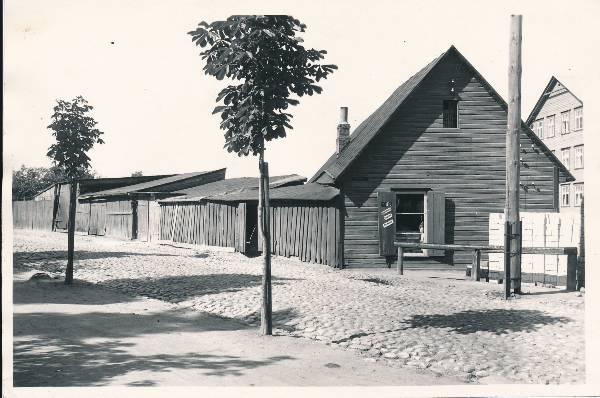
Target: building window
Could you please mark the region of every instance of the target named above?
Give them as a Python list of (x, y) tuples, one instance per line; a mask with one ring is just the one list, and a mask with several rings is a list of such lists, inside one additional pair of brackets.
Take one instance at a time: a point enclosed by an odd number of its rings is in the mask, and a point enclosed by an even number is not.
[(546, 138), (551, 138), (555, 136), (555, 115), (551, 115), (546, 118), (546, 125), (545, 134)]
[(443, 100), (443, 128), (458, 128), (458, 101), (454, 100)]
[(581, 107), (574, 109), (575, 117), (575, 130), (578, 130), (583, 129), (583, 108)]
[(569, 207), (570, 205), (570, 185), (568, 184), (564, 184), (566, 185), (561, 185), (561, 206), (564, 207)]
[(570, 169), (570, 149), (572, 148), (568, 147), (570, 148), (562, 148), (561, 151), (561, 161), (566, 168), (569, 169)]
[(538, 119), (540, 120), (536, 120), (533, 124), (534, 128), (534, 133), (541, 139), (545, 138), (544, 137), (543, 124), (543, 119)]
[(574, 147), (574, 167), (575, 169), (579, 169), (584, 168), (584, 160), (583, 145), (579, 145)]
[(422, 193), (398, 193), (396, 196), (396, 233), (399, 240), (405, 242), (413, 242), (418, 243), (424, 241), (425, 204), (424, 197), (426, 196)]
[(561, 113), (561, 134), (566, 134), (570, 133), (570, 111), (566, 111)]
[(574, 185), (573, 183), (574, 191), (574, 206), (581, 206), (584, 196), (584, 189), (583, 191), (584, 184), (582, 183), (575, 183)]

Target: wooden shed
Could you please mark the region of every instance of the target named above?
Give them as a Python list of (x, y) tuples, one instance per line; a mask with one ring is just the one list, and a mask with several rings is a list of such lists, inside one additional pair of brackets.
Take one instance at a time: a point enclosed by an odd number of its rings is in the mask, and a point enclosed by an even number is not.
[(176, 191), (201, 185), (225, 179), (225, 168), (217, 170), (179, 174), (153, 180), (106, 190), (88, 193), (80, 195), (76, 218), (76, 229), (91, 235), (103, 235), (126, 239), (133, 239), (148, 241), (158, 239), (158, 230), (159, 210), (157, 200), (174, 196)]
[[(343, 203), (343, 245), (344, 265), (352, 267), (384, 266), (396, 256), (393, 246), (384, 244), (395, 240), (434, 243), (486, 245), (489, 240), (488, 231), (489, 213), (503, 211), (505, 196), (505, 139), (507, 119), (507, 104), (455, 47), (450, 48), (397, 88), (387, 100), (349, 135), (349, 126), (344, 116), (338, 128), (338, 148), (309, 181), (339, 188)], [(523, 122), (521, 136), (521, 211), (545, 212), (558, 210), (558, 184), (571, 180), (572, 176), (537, 136)], [(471, 253), (424, 250), (405, 254), (408, 265), (429, 266), (465, 265), (471, 262)]]
[[(231, 247), (242, 253), (256, 253), (262, 245), (258, 231), (257, 216), (258, 179), (246, 177), (221, 181), (188, 190), (185, 196), (174, 197), (160, 201), (160, 236), (162, 240), (198, 245), (209, 245)], [(338, 189), (318, 184), (303, 184), (306, 178), (294, 175), (288, 176), (270, 177), (270, 192), (271, 250), (276, 255), (297, 257), (304, 261), (326, 264), (337, 267), (342, 264), (341, 238), (343, 234), (342, 214), (340, 210)]]

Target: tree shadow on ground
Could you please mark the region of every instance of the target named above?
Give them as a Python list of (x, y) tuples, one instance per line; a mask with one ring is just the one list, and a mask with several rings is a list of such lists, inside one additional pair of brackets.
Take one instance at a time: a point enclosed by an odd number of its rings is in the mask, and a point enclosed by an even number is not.
[(13, 334), (14, 338), (31, 335), (52, 337), (56, 335), (59, 328), (67, 328), (76, 330), (79, 339), (84, 339), (100, 337), (107, 338), (120, 338), (159, 333), (184, 332), (226, 331), (250, 329), (249, 327), (240, 321), (222, 318), (202, 312), (194, 312), (182, 310), (173, 310), (147, 313), (141, 307), (138, 313), (96, 312), (74, 313), (44, 312), (14, 313), (13, 318)]
[(109, 294), (90, 283), (74, 280), (72, 285), (64, 285), (64, 276), (59, 279), (44, 280), (38, 281), (33, 280), (17, 281), (13, 281), (13, 304), (64, 304), (87, 305), (102, 305), (114, 303), (127, 302), (136, 301), (135, 297), (122, 294)]
[[(76, 249), (74, 253), (74, 260), (90, 260), (112, 258), (120, 258), (134, 256), (145, 256), (167, 257), (179, 256), (176, 254), (139, 252), (131, 251), (92, 251), (78, 250)], [(35, 263), (47, 260), (67, 260), (67, 251), (63, 250), (56, 250), (54, 251), (19, 251), (13, 253), (13, 260), (14, 264), (22, 264)]]
[(557, 316), (550, 316), (538, 310), (524, 310), (491, 309), (476, 311), (469, 310), (450, 314), (415, 315), (407, 321), (411, 324), (406, 328), (448, 328), (453, 330), (460, 334), (471, 334), (479, 331), (490, 332), (497, 334), (524, 331), (533, 331), (545, 325), (571, 322), (570, 318)]
[[(286, 355), (269, 357), (261, 360), (249, 359), (232, 355), (216, 355), (191, 352), (177, 355), (167, 354), (133, 355), (126, 349), (134, 344), (120, 341), (113, 341), (94, 343), (87, 343), (77, 340), (44, 337), (14, 342), (14, 387), (50, 386), (96, 386), (108, 384), (112, 378), (134, 372), (170, 372), (187, 369), (191, 369), (202, 372), (202, 376), (242, 376), (245, 370), (266, 366), (294, 358)], [(131, 386), (150, 386), (158, 383), (147, 379), (127, 384)], [(215, 386), (219, 380), (215, 380)]]
[[(130, 294), (141, 295), (147, 297), (175, 303), (187, 300), (193, 297), (214, 294), (234, 292), (241, 290), (260, 286), (262, 282), (262, 276), (250, 274), (207, 274), (205, 275), (192, 275), (170, 276), (155, 278), (128, 278), (107, 280), (99, 283), (99, 285), (110, 289), (115, 289)], [(281, 285), (293, 280), (301, 280), (297, 278), (272, 277), (272, 285)]]

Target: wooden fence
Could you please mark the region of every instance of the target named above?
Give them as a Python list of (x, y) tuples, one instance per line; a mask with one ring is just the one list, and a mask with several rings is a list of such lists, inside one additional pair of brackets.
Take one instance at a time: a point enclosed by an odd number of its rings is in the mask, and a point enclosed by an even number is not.
[(12, 202), (13, 227), (22, 229), (52, 230), (53, 216), (54, 201), (50, 200), (38, 201), (16, 201)]
[[(577, 247), (578, 253), (581, 252), (581, 233), (580, 218), (578, 214), (521, 212), (522, 230), (522, 241), (523, 247)], [(567, 276), (568, 260), (567, 255), (543, 254), (523, 254), (521, 258), (522, 282), (538, 282), (564, 286), (567, 282)], [(492, 213), (489, 217), (489, 245), (502, 245), (504, 238), (504, 215), (499, 213)], [(489, 270), (491, 278), (500, 277), (504, 269), (504, 258), (502, 253), (489, 253)]]
[[(330, 265), (336, 267), (343, 263), (342, 243), (343, 237), (343, 222), (339, 208), (326, 204), (281, 205), (277, 204), (270, 207), (271, 241), (273, 254), (287, 257), (294, 256), (303, 261)], [(160, 207), (159, 235), (161, 240), (192, 244), (232, 247), (241, 252), (245, 252), (248, 243), (254, 233), (259, 235), (255, 225), (246, 225), (251, 218), (247, 218), (253, 205), (255, 210), (256, 204), (201, 202), (199, 203), (163, 203)], [(260, 240), (256, 242), (258, 248), (262, 247)]]

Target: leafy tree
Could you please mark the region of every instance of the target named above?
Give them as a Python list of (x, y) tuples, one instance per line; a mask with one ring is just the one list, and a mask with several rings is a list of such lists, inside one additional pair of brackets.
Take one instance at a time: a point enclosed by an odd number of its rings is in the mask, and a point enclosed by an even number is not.
[(71, 182), (68, 230), (68, 258), (65, 283), (71, 285), (73, 278), (73, 262), (77, 185), (77, 180), (82, 178), (90, 168), (90, 159), (87, 153), (95, 144), (101, 144), (105, 142), (99, 137), (104, 133), (95, 127), (97, 122), (88, 114), (93, 108), (81, 95), (70, 101), (58, 100), (51, 118), (52, 122), (48, 127), (57, 141), (50, 146), (47, 154), (53, 161), (55, 165), (64, 170), (66, 178)]
[(285, 137), (288, 129), (292, 129), (290, 122), (292, 115), (287, 112), (288, 108), (299, 104), (298, 97), (321, 93), (321, 87), (315, 84), (338, 68), (334, 65), (320, 63), (327, 51), (303, 48), (303, 40), (298, 34), (305, 32), (306, 26), (291, 16), (252, 16), (231, 16), (227, 20), (210, 23), (201, 22), (195, 30), (188, 32), (195, 44), (205, 50), (199, 54), (206, 63), (203, 69), (206, 73), (220, 80), (227, 78), (241, 83), (228, 85), (218, 95), (216, 101), (221, 104), (215, 107), (213, 113), (220, 113), (221, 119), (220, 128), (225, 131), (225, 149), (241, 156), (258, 155), (260, 176), (259, 203), (260, 228), (263, 235), (264, 272), (263, 277), (263, 305), (261, 313), (261, 330), (263, 334), (271, 334), (270, 235), (268, 217), (268, 170), (264, 159), (265, 141)]
[(131, 177), (139, 177), (143, 176), (143, 172), (141, 171), (136, 171), (131, 174)]

